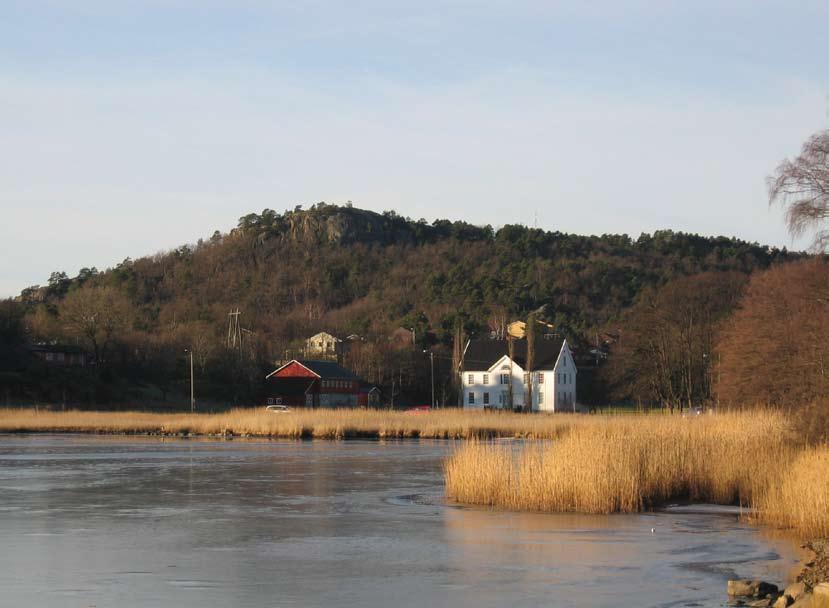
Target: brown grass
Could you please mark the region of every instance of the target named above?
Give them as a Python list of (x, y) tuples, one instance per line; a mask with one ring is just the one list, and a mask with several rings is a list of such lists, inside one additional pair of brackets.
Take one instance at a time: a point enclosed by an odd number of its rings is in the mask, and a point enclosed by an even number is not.
[(366, 409), (342, 410), (295, 410), (285, 414), (273, 414), (260, 409), (239, 409), (221, 414), (166, 414), (135, 412), (39, 411), (32, 409), (0, 409), (0, 432), (152, 433), (210, 435), (231, 434), (239, 436), (340, 439), (354, 437), (381, 438), (403, 438), (407, 437), (468, 439), (472, 438), (511, 437), (550, 439), (559, 437), (571, 426), (583, 423), (584, 418), (577, 416), (529, 416), (518, 414), (494, 412), (465, 412), (461, 410), (449, 409), (422, 414)]
[(791, 467), (787, 469), (781, 482), (770, 487), (756, 500), (759, 520), (778, 526), (796, 529), (808, 537), (829, 537), (829, 447), (824, 446), (819, 448), (810, 448), (800, 454)]
[(519, 447), (473, 441), (461, 447), (445, 462), (447, 496), (459, 502), (517, 510), (596, 513), (639, 512), (665, 503), (679, 501), (737, 504), (756, 509), (761, 520), (793, 528), (805, 534), (826, 533), (829, 525), (829, 449), (806, 451), (790, 428), (789, 421), (780, 413), (764, 412), (692, 417), (590, 418), (585, 424), (575, 425), (557, 442), (535, 442)]

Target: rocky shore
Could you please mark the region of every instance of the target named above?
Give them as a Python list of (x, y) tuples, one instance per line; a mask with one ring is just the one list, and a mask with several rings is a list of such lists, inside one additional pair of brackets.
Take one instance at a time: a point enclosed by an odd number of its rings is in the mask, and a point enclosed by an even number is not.
[(776, 585), (758, 580), (729, 580), (727, 588), (729, 599), (729, 605), (756, 608), (829, 608), (829, 539), (818, 539), (805, 544), (804, 548), (810, 551), (812, 555), (805, 564), (794, 582), (781, 591)]

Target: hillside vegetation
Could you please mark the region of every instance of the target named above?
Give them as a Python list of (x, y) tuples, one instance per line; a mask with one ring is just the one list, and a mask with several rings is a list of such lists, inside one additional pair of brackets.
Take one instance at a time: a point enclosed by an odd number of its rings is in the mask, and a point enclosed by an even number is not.
[[(46, 286), (27, 288), (15, 302), (4, 302), (2, 319), (8, 349), (25, 341), (59, 341), (79, 344), (96, 356), (95, 378), (56, 377), (54, 372), (37, 370), (38, 383), (19, 370), (5, 373), (6, 393), (30, 399), (108, 402), (163, 398), (186, 387), (185, 348), (193, 350), (201, 397), (224, 403), (251, 403), (261, 396), (263, 374), (277, 359), (295, 350), (301, 340), (319, 330), (364, 337), (349, 364), (370, 381), (389, 389), (393, 378), (404, 399), (422, 399), (427, 370), (421, 349), (436, 350), (439, 401), (454, 401), (450, 360), (453, 336), (484, 336), (535, 309), (585, 353), (601, 331), (621, 329), (625, 313), (644, 294), (676, 279), (706, 272), (740, 277), (801, 256), (735, 239), (661, 231), (632, 238), (627, 235), (580, 236), (510, 225), (496, 229), (440, 219), (431, 223), (354, 208), (321, 204), (282, 213), (267, 210), (241, 218), (236, 229), (165, 253), (123, 262), (108, 270), (85, 269), (75, 278), (55, 271)], [(414, 330), (417, 349), (401, 354), (389, 345), (389, 335), (398, 327)], [(243, 346), (227, 346), (228, 312), (240, 310)], [(607, 397), (602, 388), (586, 386), (581, 394), (600, 400)]]

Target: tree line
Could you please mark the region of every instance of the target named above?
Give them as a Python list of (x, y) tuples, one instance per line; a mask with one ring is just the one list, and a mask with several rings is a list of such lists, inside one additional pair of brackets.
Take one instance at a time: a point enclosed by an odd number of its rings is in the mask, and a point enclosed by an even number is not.
[[(582, 236), (509, 224), (497, 229), (463, 222), (412, 220), (391, 212), (380, 214), (352, 207), (319, 203), (279, 213), (269, 209), (241, 217), (235, 229), (166, 252), (123, 262), (109, 269), (84, 268), (75, 278), (55, 271), (46, 285), (27, 288), (17, 298), (3, 302), (0, 374), (7, 397), (53, 400), (58, 390), (77, 402), (120, 402), (170, 398), (187, 385), (183, 349), (192, 351), (203, 398), (230, 404), (254, 403), (264, 395), (263, 377), (285, 353), (297, 351), (304, 339), (320, 330), (361, 336), (347, 363), (365, 378), (401, 400), (424, 401), (429, 370), (423, 350), (437, 353), (438, 390), (445, 403), (452, 403), (460, 339), (502, 334), (506, 323), (537, 311), (572, 343), (587, 369), (578, 393), (594, 403), (623, 400), (676, 407), (731, 400), (734, 394), (779, 401), (781, 390), (750, 393), (733, 383), (752, 374), (745, 360), (764, 360), (759, 344), (777, 340), (767, 327), (743, 358), (738, 347), (753, 328), (736, 329), (761, 318), (806, 350), (801, 331), (819, 331), (825, 315), (820, 294), (809, 301), (802, 289), (820, 290), (821, 258), (725, 237), (708, 237), (666, 230), (650, 234)], [(825, 134), (810, 139), (800, 156), (781, 165), (769, 184), (770, 201), (784, 205), (792, 231), (800, 232), (825, 220)], [(96, 361), (94, 368), (56, 379), (43, 367), (14, 368), (23, 344), (61, 342), (81, 345)], [(796, 294), (808, 300), (815, 322), (786, 321), (781, 304)], [(240, 311), (241, 332), (231, 348), (228, 341), (228, 312)], [(752, 313), (751, 307), (767, 301), (772, 286), (782, 295), (775, 308)], [(401, 329), (415, 335), (414, 343), (401, 349), (390, 337)], [(616, 335), (607, 352), (596, 353), (598, 335)], [(799, 382), (813, 393), (819, 381)], [(787, 286), (788, 276), (800, 276), (799, 285)], [(819, 229), (815, 245), (825, 241)]]

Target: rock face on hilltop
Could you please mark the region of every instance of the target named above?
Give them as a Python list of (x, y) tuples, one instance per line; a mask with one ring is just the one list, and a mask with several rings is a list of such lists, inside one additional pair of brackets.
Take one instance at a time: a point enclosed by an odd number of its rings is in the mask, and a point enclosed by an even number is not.
[(240, 218), (238, 230), (248, 233), (254, 232), (260, 245), (274, 239), (283, 242), (289, 241), (305, 245), (321, 245), (326, 244), (345, 245), (357, 243), (376, 244), (412, 243), (434, 231), (433, 227), (424, 223), (414, 223), (390, 212), (382, 214), (367, 210), (319, 203), (306, 210), (298, 207), (281, 215), (267, 209), (260, 214), (251, 214)]
[(403, 226), (395, 226), (394, 219), (371, 211), (339, 207), (329, 213), (323, 212), (296, 213), (288, 216), (289, 227), (286, 236), (297, 242), (310, 243), (349, 244), (360, 242), (379, 242), (385, 244), (401, 240), (412, 241), (413, 234)]

